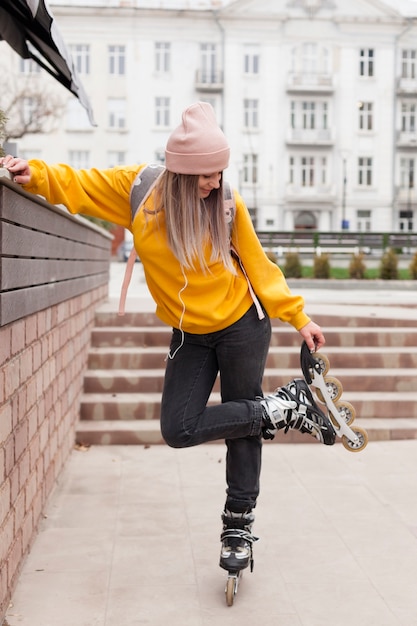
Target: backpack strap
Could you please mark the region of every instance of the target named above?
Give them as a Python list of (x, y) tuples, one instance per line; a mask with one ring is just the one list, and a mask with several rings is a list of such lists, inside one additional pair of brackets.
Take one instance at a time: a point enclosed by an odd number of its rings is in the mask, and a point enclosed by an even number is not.
[[(157, 164), (151, 164), (144, 167), (137, 175), (132, 185), (130, 193), (131, 223), (132, 224), (137, 213), (144, 204), (150, 195), (156, 185), (159, 178), (165, 170), (164, 166)], [(121, 290), (118, 315), (124, 315), (127, 292), (131, 279), (135, 263), (137, 258), (137, 254), (135, 248), (133, 247), (128, 258)]]
[(131, 219), (132, 224), (137, 212), (146, 201), (153, 190), (161, 174), (165, 171), (165, 166), (158, 164), (151, 164), (144, 167), (137, 175), (131, 188), (130, 195)]
[[(229, 223), (230, 235), (231, 236), (236, 209), (234, 196), (232, 188), (228, 182), (223, 182), (224, 196), (224, 205), (226, 220)], [(231, 241), (230, 243), (231, 253), (238, 262), (245, 277), (248, 285), (249, 292), (256, 308), (259, 320), (264, 319), (265, 315), (261, 305), (255, 293), (251, 283), (244, 267), (241, 259), (235, 247)]]
[(223, 180), (223, 188), (224, 204), (225, 218), (227, 223), (229, 224), (230, 234), (231, 236), (231, 233), (235, 216), (235, 201), (233, 191), (229, 182)]

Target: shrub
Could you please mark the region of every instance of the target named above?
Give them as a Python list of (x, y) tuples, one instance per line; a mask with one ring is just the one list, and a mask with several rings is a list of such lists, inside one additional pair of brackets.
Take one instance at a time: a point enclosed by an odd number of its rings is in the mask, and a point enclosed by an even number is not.
[(381, 260), (379, 271), (379, 277), (384, 280), (393, 280), (398, 279), (398, 259), (397, 255), (393, 249), (389, 248), (384, 254)]
[(416, 252), (413, 257), (411, 262), (409, 266), (410, 275), (413, 280), (417, 280), (417, 252)]
[(269, 260), (275, 263), (276, 265), (277, 261), (277, 256), (274, 251), (270, 250), (267, 250), (265, 253)]
[(4, 155), (4, 151), (2, 147), (2, 144), (5, 132), (5, 127), (7, 120), (7, 119), (3, 111), (0, 108), (0, 157)]
[(365, 275), (366, 267), (364, 261), (364, 255), (362, 252), (357, 254), (352, 254), (348, 270), (350, 279), (364, 279)]
[(326, 279), (330, 278), (330, 263), (328, 254), (324, 254), (320, 255), (314, 255), (313, 272), (313, 277), (315, 278)]
[(300, 259), (299, 254), (294, 252), (288, 252), (285, 256), (285, 264), (283, 269), (284, 273), (287, 278), (301, 278), (302, 274), (302, 265)]

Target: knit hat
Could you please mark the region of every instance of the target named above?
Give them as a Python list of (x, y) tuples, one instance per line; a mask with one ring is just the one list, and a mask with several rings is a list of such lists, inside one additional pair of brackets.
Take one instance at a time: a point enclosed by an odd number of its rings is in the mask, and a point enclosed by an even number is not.
[(226, 138), (217, 123), (214, 111), (211, 105), (205, 102), (198, 102), (188, 107), (182, 114), (182, 123), (173, 131), (168, 140), (165, 151), (166, 169), (174, 173), (199, 175), (220, 172), (228, 167), (230, 151)]

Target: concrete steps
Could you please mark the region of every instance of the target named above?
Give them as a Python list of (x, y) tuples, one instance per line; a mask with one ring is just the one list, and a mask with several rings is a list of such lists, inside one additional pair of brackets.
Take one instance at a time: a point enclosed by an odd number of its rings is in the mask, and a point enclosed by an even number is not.
[[(99, 310), (96, 315), (96, 325), (92, 332), (87, 371), (85, 375), (77, 437), (80, 442), (87, 444), (134, 444), (151, 445), (163, 443), (159, 428), (159, 412), (166, 358), (171, 329), (163, 326), (151, 312), (131, 313), (121, 318), (115, 313)], [(340, 380), (344, 390), (342, 399), (351, 402), (356, 410), (355, 425), (366, 428), (370, 440), (381, 440), (417, 438), (417, 327), (414, 319), (404, 319), (322, 315), (313, 316), (325, 331), (328, 346), (322, 351), (329, 358), (331, 367), (329, 373)], [(299, 365), (300, 336), (291, 328), (274, 320), (273, 332), (264, 380), (264, 389), (266, 393), (302, 374)], [(279, 443), (314, 443), (313, 439), (294, 430), (285, 435), (279, 433), (273, 442)], [(215, 403), (220, 401), (218, 380), (209, 401)]]

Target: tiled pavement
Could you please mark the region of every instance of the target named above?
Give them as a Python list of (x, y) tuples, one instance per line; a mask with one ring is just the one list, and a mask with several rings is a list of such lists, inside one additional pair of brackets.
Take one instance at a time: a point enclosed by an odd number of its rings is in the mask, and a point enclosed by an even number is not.
[[(8, 626), (137, 626), (142, 625), (221, 626), (417, 626), (417, 440), (371, 442), (364, 451), (352, 454), (339, 445), (330, 448), (315, 444), (265, 444), (261, 488), (255, 532), (261, 539), (255, 546), (255, 572), (245, 574), (233, 607), (226, 607), (224, 594), (225, 574), (218, 566), (220, 516), (224, 499), (224, 445), (213, 444), (186, 450), (173, 450), (163, 446), (95, 446), (85, 451), (75, 450), (51, 499), (37, 539), (26, 562), (6, 618)], [(415, 284), (399, 292), (385, 289), (344, 291), (299, 288), (312, 308), (357, 306), (373, 308), (387, 305), (395, 315), (414, 315), (409, 305), (416, 304)], [(151, 306), (145, 292), (134, 305)], [(116, 267), (109, 295), (120, 284)]]
[(225, 574), (218, 566), (220, 517), (224, 496), (224, 446), (218, 444), (176, 451), (164, 446), (93, 447), (84, 452), (75, 450), (49, 505), (39, 534), (26, 563), (6, 619), (9, 626), (164, 626), (253, 626), (413, 626), (417, 624), (417, 441), (412, 441), (370, 443), (362, 453), (348, 453), (340, 444), (330, 448), (317, 444), (265, 445), (261, 495), (257, 509), (256, 533), (261, 539), (255, 546), (255, 570), (244, 575), (233, 607), (227, 607), (224, 594)]

